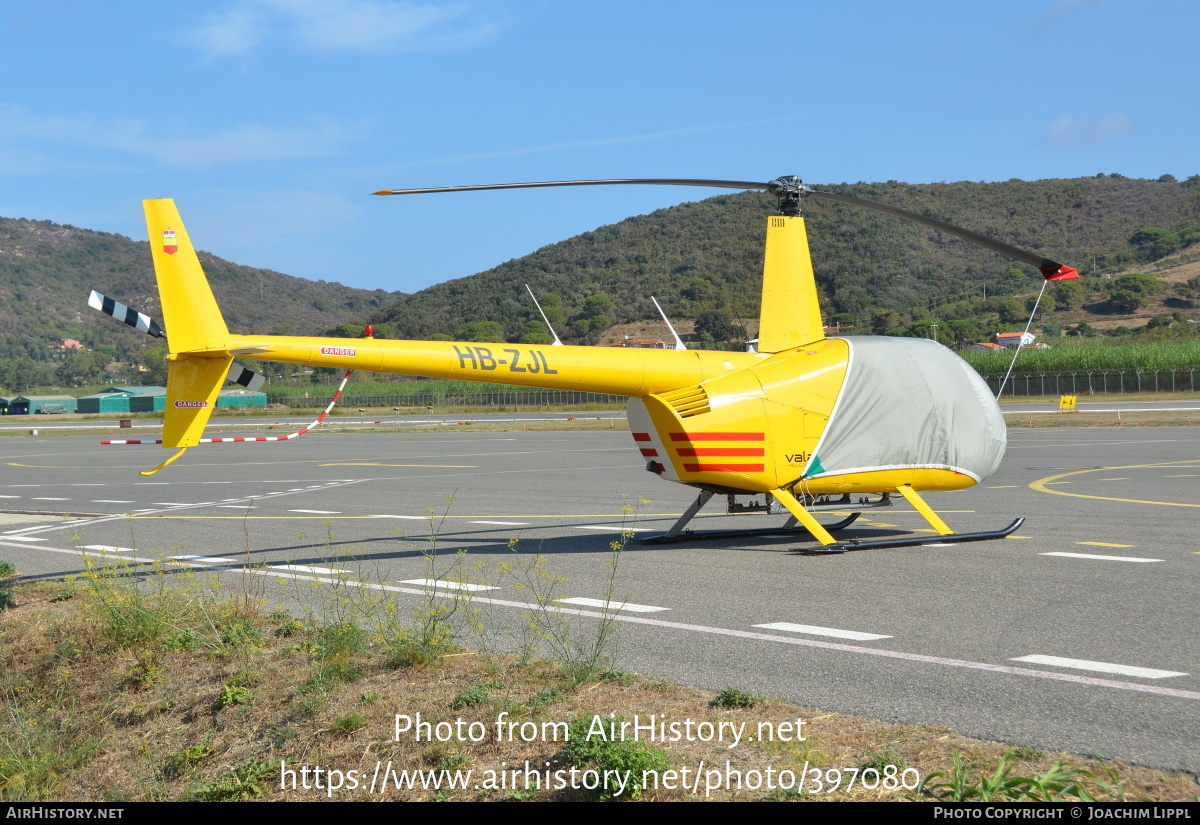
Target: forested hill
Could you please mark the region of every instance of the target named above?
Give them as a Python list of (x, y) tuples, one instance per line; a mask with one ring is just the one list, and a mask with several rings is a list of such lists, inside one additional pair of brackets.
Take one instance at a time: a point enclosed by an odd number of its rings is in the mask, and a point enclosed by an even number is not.
[[(50, 358), (50, 346), (59, 338), (74, 338), (90, 349), (104, 349), (120, 361), (136, 360), (145, 347), (160, 343), (88, 308), (88, 293), (93, 289), (162, 320), (148, 244), (120, 236), (41, 221), (0, 218), (0, 305), (4, 312), (4, 323), (0, 325), (0, 359), (26, 359), (42, 363)], [(308, 281), (268, 270), (240, 266), (202, 252), (198, 253), (231, 329), (241, 332), (319, 334), (342, 322), (357, 321), (394, 301), (401, 294), (357, 289), (334, 283)]]
[[(663, 299), (674, 317), (689, 317), (718, 307), (734, 317), (757, 318), (765, 217), (774, 212), (774, 198), (757, 192), (723, 195), (638, 216), (549, 246), (476, 275), (440, 284), (405, 297), (373, 318), (391, 325), (399, 338), (454, 334), (472, 322), (498, 321), (512, 341), (535, 315), (522, 285), (561, 297), (560, 321), (570, 321), (566, 337), (593, 341), (598, 325), (656, 317), (649, 295)], [(1112, 272), (1144, 259), (1146, 251), (1129, 243), (1137, 231), (1156, 226), (1186, 244), (1200, 239), (1200, 175), (1178, 183), (1168, 175), (1158, 180), (1128, 179), (1115, 174), (1090, 178), (992, 183), (906, 184), (897, 182), (817, 185), (813, 188), (879, 201), (954, 223), (1073, 265), (1087, 277)], [(1014, 261), (924, 227), (868, 210), (812, 201), (806, 204), (809, 237), (827, 318), (835, 313), (867, 314), (874, 308), (904, 312), (964, 300), (978, 305), (985, 297), (1029, 291)]]

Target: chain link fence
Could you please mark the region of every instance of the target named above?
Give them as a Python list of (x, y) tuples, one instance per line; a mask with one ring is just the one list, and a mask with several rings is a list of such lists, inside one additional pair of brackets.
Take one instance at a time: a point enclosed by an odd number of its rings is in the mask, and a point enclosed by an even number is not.
[[(1010, 376), (1005, 391), (1006, 397), (1143, 393), (1196, 392), (1200, 387), (1200, 367), (1147, 370), (1128, 370), (1106, 369), (1081, 371), (1020, 373)], [(339, 403), (344, 407), (465, 407), (494, 408), (563, 406), (624, 405), (627, 399), (623, 396), (589, 392), (545, 389), (541, 390), (450, 393), (386, 394), (346, 394)], [(330, 403), (331, 395), (302, 398), (294, 394), (268, 393), (268, 403), (292, 406), (321, 407)], [(998, 392), (1004, 374), (982, 376), (994, 393)]]
[[(1127, 370), (1107, 369), (1065, 372), (1025, 373), (1011, 375), (1005, 388), (1005, 397), (1029, 396), (1092, 395), (1097, 394), (1195, 392), (1200, 386), (1200, 367), (1145, 370)], [(998, 392), (1004, 374), (982, 376), (994, 393)]]

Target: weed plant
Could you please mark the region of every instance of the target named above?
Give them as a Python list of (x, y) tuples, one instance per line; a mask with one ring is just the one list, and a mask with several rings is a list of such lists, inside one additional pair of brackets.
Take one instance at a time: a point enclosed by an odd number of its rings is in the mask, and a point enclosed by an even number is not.
[[(601, 736), (588, 736), (594, 717), (589, 715), (575, 717), (569, 725), (568, 743), (556, 757), (556, 763), (583, 769), (593, 769), (603, 776), (610, 771), (629, 778), (623, 798), (637, 800), (645, 790), (646, 773), (660, 773), (671, 769), (671, 762), (661, 750), (643, 741), (628, 739), (611, 739)], [(582, 791), (585, 797), (599, 801), (610, 801), (617, 798), (612, 787), (602, 784), (595, 789)], [(613, 725), (620, 731), (624, 718), (603, 719), (604, 726)]]

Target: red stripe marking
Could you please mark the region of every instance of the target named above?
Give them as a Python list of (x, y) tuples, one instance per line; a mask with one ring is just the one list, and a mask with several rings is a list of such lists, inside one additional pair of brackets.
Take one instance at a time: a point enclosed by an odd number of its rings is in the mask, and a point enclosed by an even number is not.
[(642, 442), (647, 442), (651, 441), (651, 436), (647, 433), (633, 433), (633, 437), (635, 441)]
[(677, 448), (678, 455), (682, 457), (723, 456), (745, 456), (762, 457), (766, 454), (764, 448), (748, 447), (744, 448), (732, 447), (703, 447), (699, 448)]
[(657, 450), (652, 448), (641, 448), (640, 451), (642, 456), (649, 457), (657, 457), (658, 455)]
[(764, 441), (764, 433), (744, 432), (677, 433), (673, 431), (670, 435), (672, 441)]
[(716, 464), (684, 464), (685, 471), (690, 473), (701, 472), (764, 472), (764, 464), (727, 464), (720, 463)]

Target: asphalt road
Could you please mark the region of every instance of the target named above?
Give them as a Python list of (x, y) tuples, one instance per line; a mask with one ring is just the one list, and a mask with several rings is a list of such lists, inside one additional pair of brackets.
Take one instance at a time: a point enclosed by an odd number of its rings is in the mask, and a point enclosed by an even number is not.
[[(993, 542), (866, 551), (827, 557), (795, 555), (800, 538), (733, 540), (662, 546), (629, 545), (619, 556), (613, 584), (610, 544), (626, 529), (664, 531), (694, 496), (646, 472), (628, 433), (487, 433), (448, 428), (443, 434), (313, 435), (289, 442), (199, 447), (153, 479), (136, 475), (167, 455), (156, 447), (100, 447), (94, 437), (0, 438), (0, 553), (29, 577), (55, 577), (80, 570), (84, 553), (139, 558), (200, 556), (189, 563), (220, 571), (230, 584), (242, 583), (244, 562), (297, 589), (334, 571), (420, 596), (421, 585), (405, 584), (437, 575), (498, 588), (473, 592), (498, 627), (519, 615), (524, 593), (499, 565), (540, 552), (570, 598), (619, 601), (619, 666), (712, 690), (730, 687), (788, 698), (807, 706), (910, 723), (946, 725), (964, 734), (1175, 769), (1200, 769), (1200, 636), (1197, 632), (1197, 583), (1200, 576), (1200, 428), (1014, 430), (1002, 470), (972, 490), (927, 496), (949, 525), (958, 531), (996, 530), (1021, 514), (1029, 519), (1014, 538)], [(927, 527), (909, 506), (866, 513), (845, 537), (888, 537)], [(776, 525), (783, 516), (726, 516), (715, 497), (696, 529)], [(65, 522), (37, 513), (98, 514)]]

